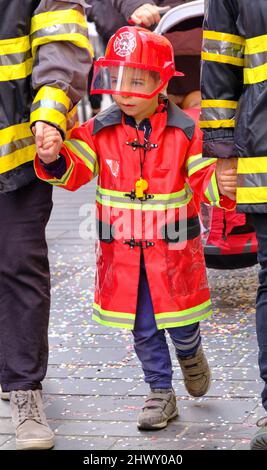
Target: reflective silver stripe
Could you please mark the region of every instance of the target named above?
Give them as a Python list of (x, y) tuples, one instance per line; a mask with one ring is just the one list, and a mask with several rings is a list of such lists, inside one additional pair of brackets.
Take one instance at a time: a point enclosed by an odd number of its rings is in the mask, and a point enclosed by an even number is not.
[[(247, 174), (238, 174), (237, 177), (237, 187), (241, 188), (244, 187), (267, 187), (267, 174), (265, 173), (249, 173)], [(266, 191), (266, 195), (267, 197), (267, 193)]]
[(3, 55), (0, 55), (0, 66), (10, 66), (20, 64), (24, 62), (32, 57), (31, 52), (31, 50), (28, 50), (28, 51), (20, 53)]
[(220, 120), (224, 120), (235, 119), (236, 109), (226, 108), (221, 108), (215, 107), (213, 108), (202, 108), (201, 113), (201, 120), (203, 121)]
[(244, 54), (244, 46), (242, 45), (226, 41), (221, 41), (209, 39), (203, 39), (203, 52), (218, 54), (223, 55), (230, 56), (238, 58), (243, 58)]
[(211, 304), (203, 309), (193, 313), (182, 315), (184, 316), (175, 316), (175, 312), (173, 313), (173, 317), (169, 316), (164, 318), (158, 318), (156, 314), (155, 316), (156, 322), (158, 325), (165, 323), (177, 323), (182, 322), (196, 318), (200, 317), (210, 312), (211, 312)]
[[(169, 197), (165, 199), (161, 199), (159, 194), (155, 195), (155, 198), (144, 200), (135, 199), (131, 200), (130, 196), (125, 196), (127, 193), (127, 191), (119, 193), (118, 196), (110, 194), (106, 194), (102, 192), (102, 188), (98, 186), (96, 191), (96, 195), (102, 200), (108, 202), (113, 202), (129, 204), (134, 204), (141, 207), (141, 205), (164, 205), (166, 206), (179, 203), (186, 202), (188, 198), (188, 196), (192, 194), (189, 187), (185, 186), (183, 190), (180, 191), (184, 193), (180, 195), (182, 196), (172, 197), (175, 193), (170, 193)], [(203, 162), (204, 158), (200, 158), (202, 160), (197, 163)], [(207, 160), (211, 160), (208, 157)], [(128, 191), (129, 194), (132, 191)]]
[(213, 186), (212, 181), (211, 181), (208, 186), (205, 192), (205, 196), (207, 197), (207, 191), (210, 195), (212, 203), (213, 202), (217, 202), (216, 196), (215, 195)]
[(12, 153), (18, 150), (24, 149), (26, 147), (34, 144), (35, 142), (35, 140), (33, 136), (31, 137), (30, 137), (13, 141), (7, 144), (0, 146), (0, 157), (2, 157)]
[[(71, 147), (73, 147), (79, 152), (88, 160), (93, 164), (91, 165), (95, 165), (96, 161), (96, 159), (87, 151), (85, 149), (77, 140), (71, 140), (69, 141), (70, 147), (70, 149), (73, 151)], [(65, 141), (65, 144), (68, 148), (68, 141)]]
[(110, 202), (114, 202), (129, 204), (133, 204), (137, 206), (140, 206), (140, 210), (142, 207), (142, 205), (164, 205), (166, 206), (183, 202), (187, 200), (188, 194), (186, 193), (180, 197), (167, 199), (161, 200), (163, 199), (152, 199), (142, 200), (144, 201), (137, 199), (131, 200), (130, 197), (119, 197), (101, 194), (97, 189), (96, 193), (99, 198), (103, 201)]
[(199, 341), (199, 335), (195, 340), (188, 344), (182, 345), (184, 344), (178, 343), (177, 343), (173, 341), (174, 346), (175, 344), (176, 349), (184, 351), (189, 350), (196, 346)]
[(267, 53), (266, 51), (264, 52), (254, 54), (246, 55), (245, 54), (244, 60), (245, 62), (244, 63), (246, 68), (252, 68), (263, 65), (266, 63), (267, 63)]
[(252, 251), (252, 246), (251, 239), (249, 239), (243, 249), (243, 253), (251, 253)]
[(189, 161), (188, 168), (188, 172), (191, 173), (191, 170), (196, 167), (203, 163), (208, 162), (212, 162), (212, 159), (208, 157), (199, 157), (198, 159), (192, 162)]
[(102, 194), (97, 189), (96, 194), (101, 200), (109, 202), (116, 202), (129, 204), (134, 204), (138, 206), (140, 206), (140, 210), (141, 208), (141, 201), (138, 199), (131, 200), (129, 197), (119, 197)]
[(215, 246), (210, 245), (206, 245), (205, 247), (204, 245), (204, 251), (205, 255), (217, 255), (221, 253), (221, 252), (220, 248), (219, 248)]
[(47, 108), (56, 110), (60, 112), (64, 115), (66, 115), (68, 111), (66, 107), (62, 104), (54, 100), (47, 99), (43, 99), (34, 103), (31, 108), (31, 112), (35, 111), (36, 109), (43, 108)]
[[(61, 35), (68, 34), (73, 34), (78, 33), (88, 37), (88, 33), (87, 28), (78, 25), (78, 24), (74, 23), (71, 23), (67, 24), (57, 24), (40, 29), (35, 32), (31, 34), (31, 40), (42, 37), (47, 36)], [(70, 42), (72, 40), (71, 36), (70, 38)]]
[(184, 339), (179, 340), (179, 342), (184, 343), (189, 343), (193, 341), (198, 337), (199, 337), (200, 331), (200, 327), (198, 327), (195, 333), (190, 338)]
[(135, 321), (135, 317), (133, 314), (133, 320), (123, 318), (119, 317), (115, 317), (106, 315), (104, 315), (98, 310), (94, 308), (93, 307), (93, 311), (94, 315), (101, 319), (101, 320), (112, 323), (117, 323), (124, 324), (128, 325), (133, 326)]

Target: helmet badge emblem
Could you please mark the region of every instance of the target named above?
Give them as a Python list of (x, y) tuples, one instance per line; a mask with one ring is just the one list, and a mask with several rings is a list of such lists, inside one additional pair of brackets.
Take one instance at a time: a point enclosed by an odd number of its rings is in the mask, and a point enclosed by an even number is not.
[(136, 48), (136, 39), (133, 33), (129, 32), (122, 32), (119, 37), (117, 37), (114, 43), (114, 50), (117, 55), (121, 57), (125, 57), (131, 54)]

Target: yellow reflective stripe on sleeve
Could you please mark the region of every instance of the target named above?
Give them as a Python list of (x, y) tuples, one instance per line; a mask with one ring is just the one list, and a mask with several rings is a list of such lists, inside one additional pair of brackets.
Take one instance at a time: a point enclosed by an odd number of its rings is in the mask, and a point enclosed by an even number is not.
[(70, 166), (65, 173), (60, 179), (54, 178), (49, 179), (38, 176), (39, 179), (51, 184), (55, 186), (66, 186), (69, 179), (71, 175), (74, 165), (73, 161), (71, 159), (71, 163)]
[(244, 47), (245, 41), (242, 37), (234, 35), (212, 31), (207, 31), (203, 30), (202, 60), (210, 61), (229, 64), (243, 67), (244, 63)]
[(83, 15), (79, 12), (75, 10), (67, 10), (60, 10), (52, 12), (42, 13), (33, 17), (31, 28), (31, 35), (33, 56), (35, 56), (37, 47), (48, 42), (59, 41), (67, 41), (79, 47), (86, 48), (93, 57), (93, 51), (88, 36), (88, 29), (86, 21)]
[(220, 207), (220, 199), (215, 173), (215, 171), (212, 176), (209, 184), (204, 194), (207, 198), (212, 206), (213, 205)]
[(240, 45), (240, 46), (244, 46), (245, 44), (245, 40), (243, 37), (236, 35), (225, 33), (218, 32), (214, 31), (204, 30), (203, 33), (203, 38), (206, 39), (214, 40), (216, 41), (227, 42)]
[(67, 140), (64, 142), (66, 147), (70, 149), (73, 153), (79, 157), (93, 173), (95, 173), (97, 161), (97, 156), (93, 149), (86, 143), (83, 141), (76, 139), (72, 139), (74, 140)]
[(223, 120), (201, 121), (200, 119), (199, 124), (200, 128), (216, 128), (216, 129), (221, 127), (223, 128), (227, 128), (231, 127), (231, 128), (235, 127), (235, 120), (233, 119), (229, 119), (231, 120)]
[(201, 57), (202, 61), (210, 61), (219, 63), (223, 63), (233, 65), (244, 67), (244, 59), (214, 53), (202, 52)]
[(66, 119), (65, 115), (58, 111), (53, 109), (47, 108), (38, 108), (38, 109), (32, 112), (31, 115), (31, 124), (37, 121), (46, 121), (52, 123), (56, 125), (61, 129), (62, 129), (65, 134), (66, 130)]
[(38, 92), (35, 97), (33, 103), (37, 103), (38, 101), (45, 100), (47, 99), (52, 100), (61, 104), (68, 110), (70, 105), (70, 100), (69, 98), (64, 91), (58, 88), (47, 86), (43, 86)]
[(31, 34), (32, 34), (39, 30), (49, 27), (55, 27), (55, 25), (61, 24), (76, 23), (81, 26), (87, 29), (87, 23), (83, 15), (79, 11), (72, 9), (65, 10), (60, 10), (41, 13), (37, 15), (33, 16), (31, 26)]
[(201, 128), (210, 128), (231, 127), (235, 127), (235, 111), (237, 107), (237, 101), (225, 100), (202, 100), (201, 105), (201, 113), (200, 117), (199, 124)]
[(197, 155), (189, 157), (186, 163), (187, 170), (189, 178), (191, 176), (198, 171), (216, 162), (218, 160), (215, 158), (203, 158), (201, 153)]
[(237, 107), (238, 102), (237, 101), (225, 100), (202, 100), (201, 103), (201, 107), (204, 108), (223, 108), (236, 109)]
[(59, 41), (64, 41), (73, 44), (78, 47), (87, 49), (91, 56), (92, 57), (94, 56), (92, 47), (89, 41), (89, 39), (82, 35), (77, 33), (72, 33), (66, 32), (65, 34), (49, 35), (37, 38), (32, 41), (32, 53), (33, 57), (35, 57), (37, 48), (42, 45), (52, 42)]

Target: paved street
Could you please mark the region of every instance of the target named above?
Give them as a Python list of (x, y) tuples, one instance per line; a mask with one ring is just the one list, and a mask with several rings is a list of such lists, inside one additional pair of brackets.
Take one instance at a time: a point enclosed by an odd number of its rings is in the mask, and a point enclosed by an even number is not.
[[(135, 356), (132, 344), (131, 333), (101, 326), (91, 321), (91, 306), (94, 284), (94, 240), (82, 239), (79, 233), (86, 235), (88, 204), (94, 202), (94, 183), (75, 193), (71, 193), (58, 189), (54, 191), (54, 210), (47, 232), (49, 244), (52, 278), (52, 310), (50, 328), (50, 356), (48, 374), (44, 384), (44, 396), (46, 412), (56, 436), (56, 449), (79, 449), (86, 450), (103, 449), (144, 449), (148, 450), (183, 449), (248, 449), (250, 437), (255, 431), (254, 423), (261, 415), (260, 394), (262, 386), (258, 376), (256, 344), (253, 307), (256, 288), (258, 267), (224, 272), (209, 270), (209, 276), (214, 306), (214, 315), (211, 320), (202, 323), (203, 342), (213, 373), (213, 383), (207, 397), (199, 399), (189, 398), (186, 394), (179, 369), (174, 357), (174, 386), (177, 394), (180, 416), (165, 429), (157, 432), (139, 432), (135, 423), (138, 411), (148, 390), (142, 379), (142, 372)], [(0, 402), (0, 449), (15, 449), (15, 444), (10, 418), (9, 403)]]

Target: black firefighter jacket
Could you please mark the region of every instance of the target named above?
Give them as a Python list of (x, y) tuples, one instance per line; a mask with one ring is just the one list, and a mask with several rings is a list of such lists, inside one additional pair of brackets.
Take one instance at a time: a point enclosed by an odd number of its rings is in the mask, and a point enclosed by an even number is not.
[(0, 0), (1, 21), (0, 26), (0, 193), (12, 191), (27, 184), (35, 178), (33, 163), (35, 148), (31, 127), (38, 120), (45, 121), (55, 126), (65, 135), (67, 129), (72, 126), (75, 112), (75, 106), (86, 90), (87, 75), (89, 71), (91, 58), (87, 29), (87, 25), (84, 15), (84, 8), (87, 3), (83, 0)]
[(237, 209), (242, 212), (250, 212), (267, 213), (267, 207), (267, 0), (207, 0), (206, 5), (203, 38), (201, 87), (202, 91), (202, 99), (201, 126), (204, 132), (204, 157), (217, 157), (221, 158), (238, 157)]

